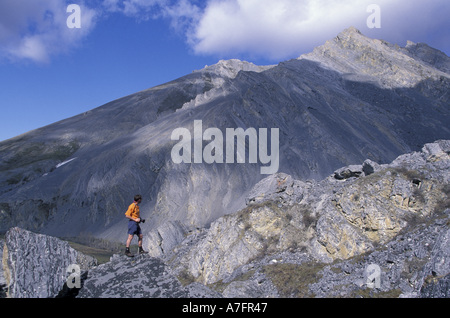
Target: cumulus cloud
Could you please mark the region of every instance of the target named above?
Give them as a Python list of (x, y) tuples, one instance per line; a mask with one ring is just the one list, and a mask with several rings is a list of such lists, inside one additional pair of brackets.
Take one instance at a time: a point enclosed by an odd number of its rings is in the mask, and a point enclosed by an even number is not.
[(66, 52), (76, 46), (94, 27), (95, 23), (96, 11), (87, 7), (83, 4), (80, 4), (81, 10), (81, 23), (82, 27), (78, 29), (69, 29), (67, 26), (67, 19), (71, 13), (67, 13), (68, 4), (60, 0), (2, 0), (0, 3), (0, 57), (6, 58), (10, 60), (24, 59), (39, 62), (48, 62), (52, 55), (58, 54)]
[[(238, 54), (251, 55), (273, 59), (280, 59), (293, 56), (302, 52), (308, 51), (330, 39), (349, 26), (354, 26), (360, 29), (364, 33), (372, 33), (376, 36), (396, 41), (401, 40), (406, 41), (405, 37), (442, 31), (443, 24), (448, 31), (448, 9), (445, 15), (443, 8), (448, 8), (448, 0), (421, 1), (417, 0), (400, 0), (396, 1), (386, 0), (276, 0), (210, 0), (193, 32), (187, 35), (189, 41), (197, 54), (220, 55)], [(373, 3), (377, 4), (381, 10), (382, 27), (376, 33), (367, 27), (367, 19), (372, 12), (367, 12), (368, 6)]]
[(167, 19), (172, 29), (184, 36), (193, 32), (193, 28), (197, 25), (198, 21), (202, 14), (201, 4), (205, 1), (177, 0), (103, 0), (102, 7), (108, 12), (121, 13), (128, 17), (134, 18), (138, 21), (145, 21), (151, 19)]
[(163, 7), (168, 5), (168, 0), (103, 0), (103, 6), (107, 11), (112, 12), (118, 12), (122, 13), (127, 16), (132, 17), (143, 19), (147, 19), (159, 16), (154, 12), (159, 11), (159, 7)]

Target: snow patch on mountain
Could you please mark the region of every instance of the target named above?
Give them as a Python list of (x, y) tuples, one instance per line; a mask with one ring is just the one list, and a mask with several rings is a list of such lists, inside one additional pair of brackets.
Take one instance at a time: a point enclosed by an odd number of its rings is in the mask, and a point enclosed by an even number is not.
[(70, 159), (60, 163), (56, 165), (56, 168), (58, 168), (69, 163), (70, 162), (78, 158), (75, 158), (77, 157)]

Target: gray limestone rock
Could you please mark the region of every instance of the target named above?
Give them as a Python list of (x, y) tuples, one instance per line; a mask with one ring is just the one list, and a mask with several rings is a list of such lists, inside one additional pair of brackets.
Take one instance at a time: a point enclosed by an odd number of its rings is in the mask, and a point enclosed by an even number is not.
[[(390, 164), (381, 165), (365, 161), (375, 169), (366, 175), (362, 170), (363, 165), (342, 168), (337, 171), (362, 171), (357, 177), (336, 179), (335, 174), (319, 182), (310, 182), (299, 191), (300, 187), (282, 200), (279, 195), (296, 182), (288, 176), (281, 174), (268, 177), (256, 185), (247, 201), (249, 206), (238, 213), (220, 218), (204, 233), (189, 241), (189, 249), (177, 249), (177, 259), (170, 264), (178, 271), (186, 270), (198, 281), (208, 284), (220, 281), (228, 283), (223, 292), (224, 296), (242, 296), (245, 292), (252, 297), (274, 296), (255, 282), (257, 275), (263, 275), (267, 280), (267, 272), (261, 271), (266, 266), (277, 264), (298, 264), (299, 268), (304, 264), (317, 263), (317, 272), (322, 278), (311, 282), (304, 291), (305, 295), (321, 297), (353, 297), (375, 295), (386, 297), (419, 297), (422, 286), (426, 288), (422, 295), (442, 295), (446, 284), (445, 276), (449, 273), (448, 260), (450, 256), (448, 182), (442, 185), (441, 180), (447, 180), (450, 173), (450, 159), (445, 140), (423, 146), (423, 151), (400, 156)], [(370, 264), (381, 266), (382, 284), (376, 291), (368, 287), (364, 276)], [(307, 255), (308, 261), (301, 257), (297, 259), (292, 255)], [(281, 188), (279, 180), (290, 180)], [(424, 282), (434, 282), (435, 287), (428, 287)], [(247, 275), (249, 279), (238, 279)], [(263, 260), (271, 257), (272, 261)]]
[(447, 276), (436, 278), (430, 278), (426, 285), (422, 288), (420, 292), (420, 296), (423, 298), (450, 298), (450, 274), (445, 275)]
[(187, 297), (187, 292), (183, 290), (180, 282), (167, 273), (165, 265), (161, 260), (145, 255), (140, 255), (130, 258), (124, 255), (116, 255), (111, 258), (110, 262), (101, 265), (89, 272), (83, 286), (78, 295), (78, 298), (168, 298)]
[(4, 244), (5, 244), (4, 240), (0, 239), (0, 254), (2, 257), (2, 262), (0, 265), (0, 298), (5, 298), (6, 296), (7, 286), (8, 284), (5, 277), (3, 267), (3, 256)]
[(7, 232), (3, 249), (3, 276), (6, 283), (6, 291), (7, 297), (16, 298), (43, 298), (56, 297), (62, 289), (72, 271), (68, 271), (70, 265), (76, 265), (80, 270), (79, 275), (97, 265), (97, 261), (93, 258), (77, 251), (70, 247), (68, 243), (57, 238), (35, 233), (15, 227), (11, 229)]
[(146, 255), (138, 255), (132, 258), (122, 255), (114, 255), (109, 262), (90, 270), (83, 283), (83, 287), (78, 294), (77, 298), (185, 298), (192, 297), (199, 298), (206, 297), (210, 298), (215, 297), (220, 297), (220, 294), (198, 283), (192, 283), (184, 287), (177, 278), (171, 274), (170, 269), (162, 260)]
[(156, 257), (161, 257), (166, 252), (171, 250), (181, 243), (184, 239), (188, 231), (184, 225), (180, 222), (174, 221), (168, 221), (156, 229), (154, 229), (147, 234), (144, 239), (143, 244), (144, 249), (148, 251), (151, 256)]

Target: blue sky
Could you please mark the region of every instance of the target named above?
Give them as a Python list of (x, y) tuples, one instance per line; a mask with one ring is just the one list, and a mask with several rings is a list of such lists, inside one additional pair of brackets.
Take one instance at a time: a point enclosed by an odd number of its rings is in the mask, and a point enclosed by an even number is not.
[[(78, 114), (124, 96), (170, 81), (223, 59), (239, 58), (260, 65), (273, 64), (299, 56), (330, 39), (349, 26), (354, 26), (367, 36), (386, 40), (404, 46), (407, 40), (426, 43), (450, 55), (449, 18), (450, 4), (448, 0), (340, 0), (334, 1), (316, 0), (92, 0), (0, 0), (0, 141)], [(80, 8), (81, 28), (67, 28), (67, 18), (72, 14), (66, 10), (69, 4), (77, 4)], [(377, 4), (380, 9), (381, 28), (369, 28), (366, 21), (373, 12), (366, 11), (369, 4)]]

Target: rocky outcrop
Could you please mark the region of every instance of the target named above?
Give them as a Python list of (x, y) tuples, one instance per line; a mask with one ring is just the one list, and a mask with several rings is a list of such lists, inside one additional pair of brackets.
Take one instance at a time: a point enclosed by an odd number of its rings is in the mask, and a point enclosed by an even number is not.
[(178, 221), (168, 221), (159, 227), (150, 231), (144, 238), (143, 244), (144, 248), (148, 251), (151, 256), (156, 257), (162, 257), (164, 253), (171, 250), (178, 245), (183, 241), (188, 231), (184, 225)]
[(198, 283), (194, 283), (184, 287), (177, 278), (170, 273), (170, 269), (159, 259), (151, 257), (147, 255), (138, 255), (133, 258), (129, 258), (123, 255), (114, 255), (109, 262), (91, 270), (84, 281), (83, 286), (78, 295), (79, 298), (184, 298), (193, 297), (197, 298), (206, 297), (218, 297), (220, 294)]
[[(442, 291), (435, 290), (427, 293), (430, 288), (430, 283), (434, 278), (437, 284), (441, 284), (441, 280), (449, 273), (449, 268), (439, 267), (447, 261), (450, 254), (448, 242), (449, 228), (449, 208), (443, 214), (436, 218), (429, 220), (429, 224), (425, 223), (419, 224), (412, 230), (399, 234), (390, 242), (380, 246), (366, 254), (362, 254), (352, 258), (324, 266), (318, 273), (321, 277), (308, 287), (309, 293), (317, 297), (426, 297), (442, 297)], [(379, 287), (375, 288), (368, 283), (369, 276), (367, 270), (370, 265), (375, 265), (379, 267)]]
[[(280, 272), (300, 273), (303, 266), (309, 267), (316, 277), (306, 288), (308, 296), (356, 296), (367, 291), (364, 275), (367, 266), (373, 263), (379, 265), (384, 273), (382, 279), (384, 283), (376, 292), (383, 293), (418, 297), (430, 290), (426, 282), (429, 275), (443, 281), (436, 285), (439, 290), (445, 289), (450, 253), (448, 241), (449, 229), (449, 213), (450, 141), (440, 141), (423, 146), (422, 151), (400, 156), (390, 164), (379, 165), (371, 161), (366, 161), (361, 165), (342, 168), (322, 181), (298, 181), (285, 174), (279, 174), (268, 177), (256, 185), (247, 201), (248, 207), (235, 214), (222, 217), (212, 223), (210, 228), (187, 239), (180, 248), (175, 249), (176, 259), (171, 263), (179, 272), (186, 271), (197, 281), (207, 284), (228, 282), (226, 295), (240, 295), (243, 289), (250, 289), (255, 297), (262, 297), (280, 293), (280, 289), (260, 288), (262, 283), (271, 280), (273, 285)], [(236, 278), (247, 275), (253, 278), (236, 283)], [(346, 285), (339, 291), (338, 284)], [(266, 294), (267, 290), (277, 291)], [(240, 290), (232, 292), (233, 288)]]
[[(5, 266), (3, 264), (6, 260), (7, 259), (3, 257), (4, 245), (5, 244), (4, 240), (0, 239), (0, 256), (2, 257), (2, 261), (0, 264), (0, 298), (4, 298), (6, 297), (7, 287), (8, 283), (5, 276), (4, 269)], [(7, 273), (7, 277), (9, 277), (9, 273)]]
[(41, 298), (56, 297), (63, 289), (65, 283), (73, 271), (68, 271), (69, 266), (73, 264), (77, 265), (80, 270), (80, 274), (97, 265), (97, 261), (93, 258), (71, 248), (68, 243), (57, 238), (31, 232), (16, 227), (9, 230), (6, 235), (3, 247), (3, 254), (2, 269), (5, 295), (12, 298)]
[[(57, 238), (31, 232), (16, 227), (9, 230), (6, 235), (5, 240), (1, 240), (2, 264), (0, 268), (0, 298), (43, 298), (66, 297), (93, 298), (182, 298), (221, 297), (219, 293), (199, 283), (193, 283), (183, 286), (178, 279), (170, 273), (170, 268), (165, 265), (162, 260), (146, 255), (138, 255), (132, 259), (122, 255), (115, 255), (105, 264), (99, 265), (96, 259), (71, 248), (67, 242)], [(67, 284), (70, 275), (76, 273), (80, 288), (72, 281), (74, 287)], [(80, 269), (79, 273), (69, 267), (75, 265)]]

